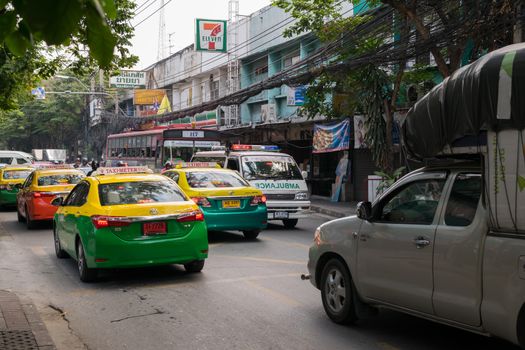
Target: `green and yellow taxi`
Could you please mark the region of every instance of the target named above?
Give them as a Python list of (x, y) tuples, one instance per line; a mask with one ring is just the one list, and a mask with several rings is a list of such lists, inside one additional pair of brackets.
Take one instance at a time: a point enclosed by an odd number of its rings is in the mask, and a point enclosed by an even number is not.
[(215, 163), (201, 162), (178, 164), (175, 169), (167, 170), (162, 174), (177, 182), (182, 189), (202, 210), (208, 229), (217, 231), (236, 230), (242, 231), (246, 239), (255, 239), (267, 225), (267, 216), (266, 199), (261, 190), (253, 187), (235, 171), (221, 168)]
[(123, 167), (119, 168), (100, 168), (90, 176), (82, 180), (64, 200), (58, 198), (52, 202), (58, 207), (53, 224), (55, 249), (58, 258), (70, 256), (77, 260), (80, 279), (87, 282), (96, 278), (98, 269), (117, 268), (127, 268), (174, 264), (183, 264), (187, 272), (200, 272), (208, 255), (208, 243), (207, 230), (202, 211), (174, 182), (164, 176), (151, 173), (150, 169), (139, 167)]
[(29, 175), (34, 169), (33, 167), (17, 165), (9, 166), (10, 165), (0, 168), (0, 207), (12, 206), (16, 206), (16, 199), (19, 188)]

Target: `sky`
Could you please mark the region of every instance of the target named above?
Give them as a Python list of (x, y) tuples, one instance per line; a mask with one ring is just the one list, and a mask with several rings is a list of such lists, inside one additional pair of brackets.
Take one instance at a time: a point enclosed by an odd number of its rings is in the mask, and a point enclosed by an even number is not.
[[(166, 47), (173, 46), (166, 50), (167, 54), (176, 52), (194, 42), (194, 22), (196, 18), (228, 20), (228, 0), (165, 0), (164, 15), (166, 27), (166, 39), (171, 41), (166, 43)], [(142, 4), (146, 4), (137, 10), (138, 14), (131, 22), (135, 27), (135, 36), (132, 40), (132, 53), (139, 56), (140, 60), (134, 69), (143, 69), (157, 61), (159, 24), (159, 12), (154, 13), (158, 9), (162, 0), (135, 0), (138, 9)], [(248, 15), (270, 4), (272, 0), (239, 0), (239, 15)], [(142, 23), (137, 24), (153, 13), (154, 14)]]

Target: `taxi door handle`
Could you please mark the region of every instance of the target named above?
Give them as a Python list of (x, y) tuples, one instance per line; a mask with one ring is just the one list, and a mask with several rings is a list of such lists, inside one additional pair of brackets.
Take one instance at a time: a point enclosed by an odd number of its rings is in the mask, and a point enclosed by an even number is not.
[(424, 237), (422, 236), (420, 236), (414, 239), (414, 244), (416, 245), (417, 249), (423, 248), (424, 247), (430, 245), (430, 241)]

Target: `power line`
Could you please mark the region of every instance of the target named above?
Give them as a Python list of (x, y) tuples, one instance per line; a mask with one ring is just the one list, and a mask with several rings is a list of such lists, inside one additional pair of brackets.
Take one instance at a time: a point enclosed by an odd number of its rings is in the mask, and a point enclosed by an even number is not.
[(151, 1), (153, 0), (147, 0), (145, 1), (134, 10), (137, 11), (141, 9), (142, 8)]
[(165, 2), (163, 6), (160, 7), (148, 16), (141, 21), (135, 25), (134, 24), (135, 29), (137, 27), (158, 12), (172, 1), (173, 0), (169, 0)]
[[(152, 2), (141, 10), (137, 9), (133, 17), (134, 20), (139, 14), (140, 14), (146, 10), (154, 4), (158, 0), (153, 0), (153, 2)], [(150, 1), (152, 0), (147, 0), (146, 3)]]

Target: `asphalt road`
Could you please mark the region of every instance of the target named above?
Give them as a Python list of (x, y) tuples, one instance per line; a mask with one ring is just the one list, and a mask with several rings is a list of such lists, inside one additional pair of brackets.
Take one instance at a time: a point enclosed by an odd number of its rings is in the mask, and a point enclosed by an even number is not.
[[(32, 299), (41, 311), (51, 305), (56, 311), (61, 309), (70, 329), (89, 350), (118, 349), (307, 349), (477, 349), (512, 350), (517, 348), (503, 341), (480, 336), (394, 312), (382, 311), (379, 316), (364, 320), (353, 326), (340, 326), (333, 323), (325, 316), (319, 293), (309, 282), (300, 280), (300, 274), (306, 272), (307, 253), (315, 228), (328, 219), (316, 216), (300, 221), (297, 230), (286, 230), (280, 225), (272, 225), (253, 242), (245, 241), (242, 235), (233, 233), (211, 233), (210, 238), (210, 253), (202, 274), (188, 274), (179, 266), (142, 269), (108, 271), (94, 284), (85, 284), (79, 281), (75, 263), (72, 259), (60, 260), (55, 258), (50, 227), (45, 225), (36, 230), (27, 231), (24, 225), (16, 223), (16, 212), (0, 212), (0, 289), (9, 289)], [(73, 344), (60, 345), (66, 349), (75, 348)]]

